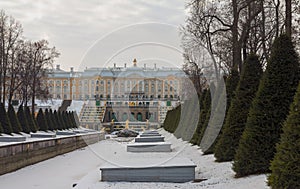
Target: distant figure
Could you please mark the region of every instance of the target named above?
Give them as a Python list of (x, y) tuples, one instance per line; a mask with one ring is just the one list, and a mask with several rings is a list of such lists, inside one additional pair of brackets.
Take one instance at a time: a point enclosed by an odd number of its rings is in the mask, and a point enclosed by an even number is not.
[(146, 126), (147, 130), (150, 130), (149, 124), (149, 120), (147, 118), (146, 121)]
[(127, 119), (125, 123), (125, 129), (129, 129), (129, 120)]

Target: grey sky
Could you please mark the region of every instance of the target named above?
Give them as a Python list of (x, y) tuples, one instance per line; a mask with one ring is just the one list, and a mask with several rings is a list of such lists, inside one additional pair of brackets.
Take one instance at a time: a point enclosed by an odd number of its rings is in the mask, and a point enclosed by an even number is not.
[[(7, 14), (12, 16), (22, 23), (24, 30), (24, 37), (35, 40), (43, 38), (48, 39), (51, 45), (56, 46), (61, 54), (60, 58), (56, 62), (64, 69), (68, 69), (72, 66), (76, 69), (80, 67), (102, 66), (114, 55), (121, 49), (128, 49), (111, 60), (106, 66), (111, 66), (115, 61), (120, 67), (125, 63), (130, 63), (135, 57), (145, 63), (151, 62), (160, 60), (168, 65), (181, 63), (181, 54), (177, 51), (166, 46), (171, 46), (178, 49), (180, 44), (179, 36), (177, 31), (178, 27), (184, 23), (185, 15), (185, 2), (182, 0), (112, 0), (109, 1), (101, 0), (1, 0), (0, 4), (0, 8), (5, 10)], [(132, 44), (139, 44), (133, 48)], [(159, 23), (165, 23), (170, 25), (157, 24)], [(156, 24), (149, 24), (149, 22), (155, 22)], [(138, 23), (147, 23), (143, 24), (134, 25)], [(81, 63), (82, 59), (85, 63)]]

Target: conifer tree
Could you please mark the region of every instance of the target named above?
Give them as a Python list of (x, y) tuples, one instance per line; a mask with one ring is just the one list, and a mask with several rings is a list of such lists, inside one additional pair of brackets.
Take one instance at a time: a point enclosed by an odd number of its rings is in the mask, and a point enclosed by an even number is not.
[(240, 138), (245, 127), (246, 121), (250, 106), (258, 88), (259, 83), (262, 73), (262, 67), (257, 56), (253, 54), (248, 56), (244, 64), (244, 66), (238, 86), (235, 92), (235, 97), (232, 101), (226, 117), (225, 123), (222, 132), (218, 141), (215, 147), (214, 152), (217, 161), (229, 161), (233, 160), (235, 152), (238, 146)]
[(226, 103), (228, 98), (231, 98), (230, 92), (225, 91), (227, 88), (231, 89), (233, 84), (235, 81), (233, 80), (238, 80), (238, 73), (234, 71), (233, 71), (228, 78), (224, 77), (225, 82), (221, 81), (218, 82), (217, 85), (216, 89), (213, 95), (211, 106), (210, 114), (206, 121), (207, 124), (205, 130), (203, 131), (202, 138), (200, 144), (200, 149), (201, 147), (203, 153), (205, 154), (209, 154), (213, 153), (213, 148), (214, 150), (215, 143), (222, 128), (223, 123), (226, 112)]
[(63, 122), (64, 120), (65, 129), (69, 129), (70, 126), (68, 120), (68, 116), (66, 111), (63, 111), (62, 114)]
[(225, 115), (226, 107), (226, 92), (224, 83), (219, 82), (218, 86), (214, 95), (211, 108), (211, 112), (207, 121), (208, 121), (206, 127), (201, 140), (200, 147), (204, 155), (207, 154), (211, 154), (213, 151), (215, 141), (216, 141), (222, 126)]
[(53, 121), (51, 117), (51, 115), (48, 109), (46, 109), (44, 113), (45, 119), (47, 123), (48, 129), (49, 130), (53, 131), (54, 129), (54, 125)]
[(53, 124), (53, 130), (57, 130), (58, 128), (58, 123), (56, 117), (56, 116), (52, 110), (51, 108), (49, 111), (50, 118)]
[(165, 119), (163, 125), (164, 129), (169, 132), (174, 133), (178, 126), (180, 118), (181, 110), (181, 105), (177, 106), (177, 107), (173, 109), (168, 111)]
[(176, 111), (176, 121), (178, 121), (178, 125), (176, 129), (175, 130), (174, 135), (178, 138), (182, 138), (182, 140), (187, 141), (188, 141), (192, 138), (195, 128), (197, 125), (199, 118), (200, 113), (199, 108), (198, 95), (193, 95), (193, 96), (184, 102), (181, 106), (181, 112)]
[(32, 115), (31, 115), (29, 107), (27, 107), (29, 106), (25, 107), (25, 113), (26, 119), (27, 121), (31, 132), (36, 132), (38, 130)]
[(0, 137), (2, 132), (3, 134), (3, 129), (0, 121)]
[(12, 131), (15, 133), (20, 133), (21, 131), (21, 126), (16, 114), (14, 108), (11, 104), (9, 104), (7, 113), (12, 127)]
[(72, 117), (73, 115), (71, 114), (73, 114), (70, 110), (68, 113), (67, 111), (69, 126), (70, 124), (69, 128), (74, 128), (75, 127), (73, 123)]
[(64, 128), (67, 129), (69, 128), (68, 122), (67, 115), (66, 111), (63, 111), (62, 114), (62, 118), (64, 122)]
[(280, 141), (276, 148), (277, 150), (274, 158), (271, 164), (270, 168), (272, 172), (268, 179), (268, 184), (274, 189), (278, 189), (285, 188), (289, 189), (300, 188), (300, 167), (299, 165), (300, 155), (300, 98), (300, 82), (298, 88), (294, 101), (291, 105), (290, 112), (288, 117), (283, 126), (283, 132), (281, 136)]
[(3, 133), (7, 134), (11, 134), (13, 132), (9, 118), (6, 111), (3, 103), (1, 103), (0, 106), (0, 121), (3, 129)]
[(66, 129), (65, 123), (62, 115), (62, 112), (58, 111), (57, 114), (58, 114), (58, 118), (60, 125), (60, 129), (62, 130)]
[(36, 120), (38, 127), (40, 131), (47, 131), (48, 129), (48, 127), (45, 116), (42, 109), (40, 108), (37, 115)]
[(55, 121), (57, 125), (56, 128), (58, 130), (62, 130), (63, 128), (63, 126), (61, 122), (60, 121), (59, 114), (55, 109), (54, 111), (54, 117), (56, 121)]
[(255, 98), (251, 106), (247, 120), (245, 129), (243, 133), (236, 152), (233, 165), (233, 169), (236, 173), (237, 177), (245, 176), (251, 174), (256, 174), (269, 172), (269, 165), (275, 154), (275, 145), (279, 140), (282, 129), (282, 125), (289, 112), (289, 107), (297, 88), (299, 77), (299, 66), (298, 57), (291, 40), (287, 35), (282, 35), (275, 40), (272, 49), (271, 55), (257, 93)]
[(30, 133), (30, 129), (25, 115), (24, 110), (22, 105), (20, 105), (18, 109), (17, 116), (21, 126), (23, 132), (30, 134), (28, 133)]
[(204, 106), (204, 101), (207, 91), (207, 89), (205, 89), (200, 95), (199, 101), (200, 107), (200, 113), (198, 123), (192, 138), (190, 141), (190, 143), (194, 144), (195, 146), (197, 143), (198, 139), (200, 135), (201, 129), (203, 122), (202, 125), (200, 120), (201, 116), (201, 112), (203, 112)]
[(76, 115), (77, 117), (76, 112), (72, 111), (71, 117), (73, 124), (73, 128), (77, 128), (78, 127), (75, 119), (75, 117)]
[(201, 109), (199, 121), (202, 126), (201, 127), (199, 135), (197, 142), (197, 145), (200, 146), (200, 143), (203, 137), (205, 131), (209, 122), (209, 120), (211, 112), (211, 92), (212, 94), (215, 88), (214, 85), (211, 84), (209, 89), (208, 90), (204, 99), (204, 106), (202, 111)]

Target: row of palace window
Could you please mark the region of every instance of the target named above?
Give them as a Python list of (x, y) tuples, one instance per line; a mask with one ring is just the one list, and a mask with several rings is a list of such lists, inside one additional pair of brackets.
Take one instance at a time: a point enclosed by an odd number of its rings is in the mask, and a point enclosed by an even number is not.
[(125, 111), (121, 116), (119, 113), (120, 112), (116, 112), (110, 111), (108, 115), (108, 119), (110, 120), (115, 119), (113, 120), (117, 122), (120, 121), (124, 121), (128, 120), (133, 121), (142, 121), (146, 120), (153, 121), (157, 119), (157, 112), (156, 112), (150, 113), (152, 112), (147, 112), (145, 113), (145, 117), (142, 116), (144, 115), (140, 112), (137, 113), (131, 112), (129, 116)]
[[(147, 81), (149, 80), (141, 81), (132, 80), (128, 80), (126, 81), (117, 81), (113, 82), (114, 87), (115, 86), (120, 86), (118, 85), (124, 86), (126, 82), (126, 85), (130, 87), (130, 85), (134, 86), (138, 84), (141, 86), (149, 86), (147, 85), (155, 86), (155, 82), (158, 86), (162, 86), (162, 80), (158, 80), (154, 81), (155, 80)], [(95, 87), (95, 80), (83, 80), (79, 80), (79, 86), (88, 86), (90, 81), (90, 85), (92, 86), (92, 89), (94, 85)], [(62, 83), (62, 81), (64, 86), (68, 86), (70, 82), (69, 80), (55, 80), (55, 86), (61, 86)], [(178, 84), (178, 81), (176, 80), (168, 80), (170, 81), (165, 80), (164, 83), (166, 85), (173, 85), (173, 83), (176, 88)], [(107, 81), (107, 85), (111, 85), (111, 81), (109, 80), (96, 80), (96, 85), (104, 85), (105, 83), (105, 81)], [(54, 80), (48, 80), (48, 83), (51, 85), (49, 86), (54, 86)], [(72, 80), (72, 84), (75, 85), (75, 80)]]
[[(63, 88), (63, 93), (68, 93), (69, 91), (69, 87), (65, 86), (64, 85), (62, 89), (60, 86), (54, 86), (56, 87), (50, 86), (49, 87), (49, 91), (53, 93), (60, 93)], [(145, 92), (149, 92), (149, 88), (146, 84), (144, 88), (140, 85), (132, 88), (131, 89), (128, 85), (126, 89), (127, 92), (134, 91)], [(176, 92), (178, 88), (178, 86), (174, 86), (174, 87), (169, 85), (165, 85), (164, 90), (165, 92), (170, 91), (170, 92), (174, 91)], [(94, 88), (93, 86), (91, 90), (93, 93), (94, 91), (98, 92), (101, 91), (105, 91), (105, 87), (103, 86), (97, 86)], [(120, 89), (116, 84), (113, 91), (117, 93), (119, 92), (123, 92), (125, 91), (125, 87), (122, 85)], [(87, 92), (89, 90), (88, 86), (84, 86), (84, 87), (79, 86), (79, 91), (83, 91)], [(157, 88), (157, 92), (161, 92), (162, 90), (162, 89), (161, 85), (158, 85)], [(153, 93), (155, 92), (155, 87), (153, 84), (150, 91)], [(72, 89), (73, 92), (75, 92), (75, 86), (73, 86)], [(110, 91), (111, 89), (110, 85), (109, 87), (108, 85), (107, 90)], [(55, 91), (52, 90), (56, 89), (55, 90)]]
[[(86, 100), (97, 98), (104, 99), (109, 99), (113, 98), (118, 99), (118, 98), (122, 99), (126, 98), (124, 99), (155, 99), (153, 98), (162, 99), (162, 98), (169, 99), (178, 99), (179, 97), (177, 94), (173, 95), (167, 95), (161, 96), (163, 95), (156, 95), (158, 96), (152, 95), (148, 96), (146, 95), (140, 96), (136, 96), (120, 95), (116, 95), (112, 97), (111, 95), (107, 95), (105, 96), (101, 94), (102, 95), (87, 95), (89, 94), (83, 95), (77, 95), (73, 94), (71, 99)], [(53, 94), (49, 97), (53, 98), (62, 99), (68, 99), (71, 97), (67, 94), (62, 94), (64, 95), (59, 94), (53, 95)]]

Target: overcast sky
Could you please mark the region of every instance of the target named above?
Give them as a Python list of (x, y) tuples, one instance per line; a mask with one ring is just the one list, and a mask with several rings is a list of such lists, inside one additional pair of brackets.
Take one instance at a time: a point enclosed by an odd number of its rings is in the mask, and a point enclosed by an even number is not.
[(46, 39), (60, 51), (61, 55), (55, 64), (60, 64), (63, 69), (69, 69), (72, 65), (75, 69), (96, 66), (112, 66), (114, 62), (119, 66), (123, 66), (125, 62), (130, 65), (133, 58), (137, 58), (139, 65), (150, 64), (157, 61), (163, 62), (170, 66), (182, 64), (182, 60), (180, 50), (180, 41), (178, 27), (184, 23), (185, 17), (185, 0), (0, 0), (0, 8), (5, 10), (8, 15), (11, 15), (23, 25), (25, 37), (33, 40)]

